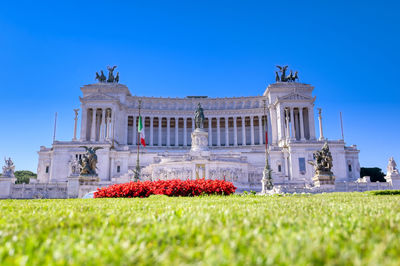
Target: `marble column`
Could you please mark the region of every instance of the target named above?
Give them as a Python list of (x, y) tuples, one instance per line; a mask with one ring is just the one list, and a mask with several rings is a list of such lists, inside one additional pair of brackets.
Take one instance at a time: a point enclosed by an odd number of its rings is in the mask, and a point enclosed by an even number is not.
[(108, 140), (110, 139), (110, 135), (111, 129), (110, 131), (111, 123), (111, 110), (107, 110), (106, 113), (106, 139)]
[(259, 143), (257, 144), (262, 144), (264, 143), (264, 139), (263, 135), (264, 137), (263, 130), (264, 132), (263, 120), (263, 116), (260, 115), (258, 116), (259, 120)]
[(137, 118), (138, 117), (133, 116), (133, 127), (132, 132), (133, 130), (132, 139), (132, 145), (136, 145), (137, 143), (137, 124), (136, 126), (137, 120), (136, 122)]
[(74, 121), (74, 128), (73, 141), (76, 141), (77, 139), (77, 129), (78, 113), (79, 109), (74, 109), (75, 114)]
[(294, 140), (295, 138), (295, 125), (294, 112), (294, 108), (290, 108), (290, 113), (291, 129), (291, 139)]
[(179, 146), (179, 135), (178, 137), (179, 133), (178, 135), (179, 131), (179, 118), (177, 117), (175, 117), (175, 146)]
[(82, 108), (81, 119), (81, 127), (80, 140), (83, 141), (88, 140), (86, 139), (87, 121), (87, 108)]
[(303, 141), (305, 140), (304, 129), (303, 111), (303, 108), (299, 108), (299, 114), (300, 122), (300, 126), (301, 140)]
[(212, 146), (212, 118), (210, 117), (208, 117), (208, 132), (209, 142), (209, 146)]
[(246, 146), (247, 145), (246, 140), (246, 132), (245, 123), (246, 125), (245, 117), (243, 116), (241, 117), (242, 121), (242, 146)]
[(127, 115), (126, 118), (125, 131), (124, 140), (125, 144), (128, 144), (129, 140), (128, 140), (129, 124), (129, 117), (131, 116)]
[(112, 110), (111, 115), (112, 115), (111, 122), (111, 137), (114, 141), (115, 139), (115, 130), (116, 118), (116, 114), (114, 110)]
[(255, 141), (254, 140), (254, 118), (252, 115), (250, 118), (251, 135), (251, 145), (254, 145)]
[(238, 146), (237, 131), (237, 117), (233, 117), (233, 124), (234, 130), (233, 128), (234, 132), (233, 132), (234, 134), (234, 146)]
[[(271, 117), (267, 115), (266, 114), (265, 121), (267, 130), (268, 140), (269, 144), (273, 143), (272, 141), (272, 137), (273, 133)], [(263, 129), (263, 135), (265, 135), (265, 129)]]
[(271, 138), (272, 139), (268, 141), (273, 144), (277, 144), (278, 140), (278, 127), (280, 127), (280, 124), (278, 123), (277, 114), (277, 109), (272, 105), (270, 105), (269, 108), (269, 116), (268, 116), (270, 120), (269, 120), (268, 124), (271, 124), (271, 131), (269, 131), (269, 135)]
[(225, 117), (225, 146), (229, 146), (229, 130), (228, 123), (229, 117)]
[(323, 130), (322, 125), (322, 109), (320, 108), (318, 108), (318, 113), (319, 127), (320, 135), (319, 140), (324, 140)]
[(220, 117), (215, 118), (217, 119), (217, 146), (221, 146), (220, 130)]
[(286, 126), (285, 137), (286, 135), (286, 140), (289, 140), (290, 138), (289, 124), (290, 122), (290, 112), (288, 107), (286, 110), (285, 108), (285, 114)]
[(102, 118), (100, 130), (101, 131), (100, 136), (100, 140), (103, 141), (105, 140), (105, 134), (106, 128), (105, 124), (106, 122), (105, 118), (106, 114), (105, 109), (104, 107), (102, 110)]
[(91, 132), (90, 139), (91, 141), (95, 141), (95, 137), (96, 123), (96, 108), (92, 108), (93, 112), (92, 110), (92, 117)]
[(172, 118), (168, 117), (167, 118), (167, 134), (166, 138), (167, 136), (166, 146), (170, 146), (170, 119)]
[(154, 128), (153, 127), (154, 117), (152, 116), (150, 116), (150, 138), (149, 145), (152, 146), (153, 146), (154, 141), (153, 138), (154, 137), (153, 132)]
[(162, 146), (162, 117), (158, 117), (158, 146)]
[(315, 140), (316, 138), (315, 128), (314, 111), (313, 106), (309, 107), (311, 108), (307, 108), (308, 110), (309, 119), (308, 121), (309, 125), (310, 139), (311, 140)]
[(183, 146), (186, 147), (187, 145), (187, 119), (185, 116), (183, 119)]
[(288, 119), (286, 117), (287, 112), (285, 111), (284, 107), (280, 107), (279, 111), (280, 113), (280, 136), (280, 140), (283, 140), (288, 138), (286, 130), (287, 126)]

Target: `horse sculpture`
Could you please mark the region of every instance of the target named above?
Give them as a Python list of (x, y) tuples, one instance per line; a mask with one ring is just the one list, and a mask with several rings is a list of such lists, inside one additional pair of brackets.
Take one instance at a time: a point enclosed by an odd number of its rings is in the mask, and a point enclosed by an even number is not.
[(96, 77), (95, 79), (102, 83), (106, 81), (106, 78), (102, 70), (99, 72), (101, 72), (100, 76), (97, 71), (96, 73)]
[(278, 66), (278, 65), (275, 67), (279, 68), (279, 72), (281, 72), (281, 76), (279, 76), (278, 72), (275, 72), (276, 75), (275, 80), (276, 78), (276, 82), (295, 82), (299, 79), (298, 76), (298, 71), (295, 71), (294, 75), (292, 70), (290, 70), (290, 74), (287, 76), (286, 77), (286, 73), (288, 66)]
[(113, 72), (117, 66), (112, 66), (114, 67), (107, 66), (107, 68), (109, 72), (109, 73), (108, 77), (107, 82), (111, 82), (110, 83), (114, 82), (114, 78), (115, 80), (113, 73)]

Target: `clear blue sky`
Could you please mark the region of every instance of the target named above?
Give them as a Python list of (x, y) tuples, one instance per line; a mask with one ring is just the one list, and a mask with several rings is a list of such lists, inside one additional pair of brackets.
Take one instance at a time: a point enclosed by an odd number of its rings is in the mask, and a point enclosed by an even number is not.
[(71, 140), (73, 132), (73, 109), (79, 107), (80, 86), (94, 82), (94, 73), (108, 65), (118, 65), (122, 83), (127, 85), (133, 94), (145, 96), (165, 96), (208, 95), (212, 97), (261, 95), (268, 83), (274, 83), (275, 64), (286, 64), (299, 71), (300, 81), (315, 85), (316, 106), (323, 109), (325, 135), (330, 139), (340, 139), (339, 111), (343, 112), (346, 143), (359, 145), (361, 166), (378, 166), (386, 170), (387, 159), (393, 155), (400, 163), (400, 115), (399, 64), (400, 60), (399, 7), (398, 1), (281, 1), (67, 1), (7, 1), (2, 3), (0, 11), (0, 78), (1, 104), (0, 157), (9, 156), (14, 159), (17, 170), (28, 169), (36, 172), (38, 158), (37, 153), (41, 145), (50, 146), (52, 139), (54, 112), (58, 112), (58, 140)]

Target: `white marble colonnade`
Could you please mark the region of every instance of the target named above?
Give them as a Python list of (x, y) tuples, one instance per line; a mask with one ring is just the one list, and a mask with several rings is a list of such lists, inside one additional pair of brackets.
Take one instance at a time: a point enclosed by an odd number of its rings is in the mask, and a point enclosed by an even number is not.
[[(313, 108), (308, 106), (292, 106), (284, 105), (279, 108), (280, 116), (280, 125), (277, 126), (280, 128), (280, 139), (287, 139), (301, 141), (315, 139), (315, 132), (313, 123), (314, 119)], [(287, 113), (285, 111), (286, 108), (288, 111), (289, 117), (288, 121), (286, 118)], [(289, 121), (289, 124), (286, 123)]]
[[(260, 145), (264, 145), (263, 115), (239, 116), (211, 116), (206, 118), (204, 128), (209, 134), (209, 146), (235, 146)], [(167, 116), (154, 116), (142, 114), (146, 135), (146, 144), (150, 146), (165, 146), (169, 147), (190, 146), (191, 142), (190, 134), (194, 129), (194, 119), (191, 117)], [(126, 119), (125, 127), (126, 145), (137, 145), (137, 115), (128, 115)], [(129, 122), (133, 120), (133, 124)], [(174, 125), (171, 127), (171, 122)], [(192, 125), (190, 126), (190, 120)]]

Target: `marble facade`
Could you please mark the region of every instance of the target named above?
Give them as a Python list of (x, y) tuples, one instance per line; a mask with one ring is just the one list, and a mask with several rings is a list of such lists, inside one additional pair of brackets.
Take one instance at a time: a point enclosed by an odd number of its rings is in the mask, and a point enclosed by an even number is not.
[[(267, 122), (270, 163), (274, 184), (311, 184), (314, 170), (307, 162), (313, 159), (313, 152), (321, 148), (325, 142), (323, 135), (316, 137), (314, 105), (316, 97), (312, 95), (314, 87), (307, 84), (292, 82), (279, 82), (269, 85), (261, 96), (213, 98), (202, 96), (189, 96), (184, 98), (134, 97), (126, 86), (118, 83), (96, 83), (81, 87), (82, 95), (80, 99), (80, 138), (76, 133), (76, 125), (72, 141), (54, 141), (51, 147), (41, 147), (39, 152), (38, 179), (40, 183), (51, 183), (66, 182), (68, 178), (78, 173), (76, 162), (85, 151), (78, 146), (98, 146), (104, 148), (97, 151), (98, 161), (98, 176), (103, 184), (119, 183), (129, 178), (136, 166), (138, 102), (142, 101), (141, 113), (144, 123), (146, 139), (146, 148), (140, 147), (140, 165), (142, 169), (142, 179), (197, 178), (201, 177), (231, 180), (241, 189), (261, 190), (261, 180), (265, 162), (265, 136), (263, 122), (265, 118)], [(360, 169), (358, 156), (359, 152), (356, 146), (346, 146), (344, 140), (328, 140), (333, 159), (332, 171), (336, 177), (336, 182), (353, 181), (359, 179)], [(207, 148), (198, 154), (191, 154), (192, 140), (191, 136), (194, 130), (194, 111), (199, 102), (204, 109), (204, 131), (199, 140)], [(266, 104), (266, 118), (264, 114), (264, 100)], [(322, 123), (319, 130), (322, 134)]]

